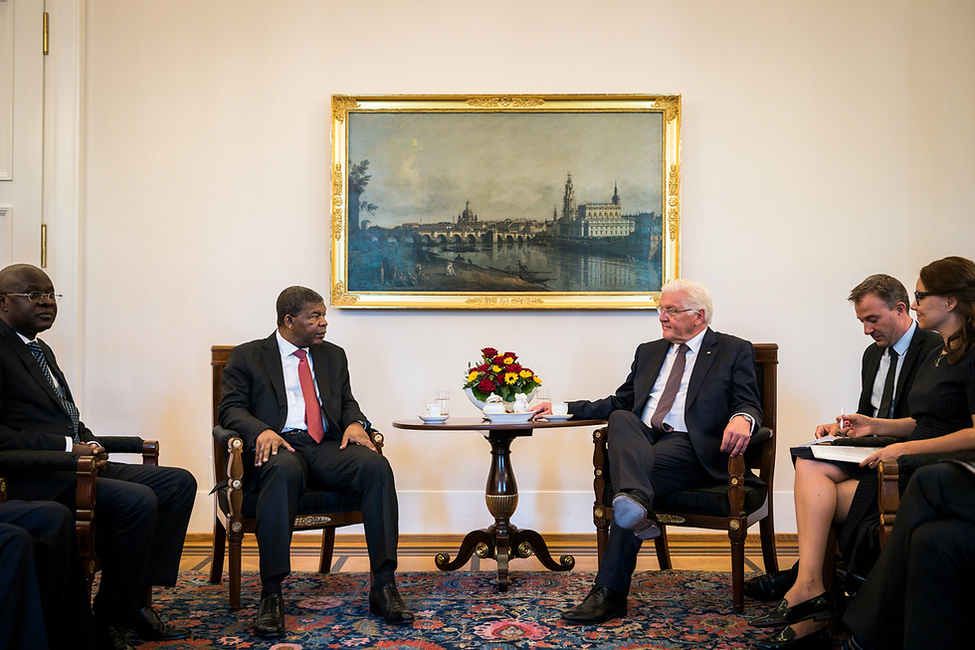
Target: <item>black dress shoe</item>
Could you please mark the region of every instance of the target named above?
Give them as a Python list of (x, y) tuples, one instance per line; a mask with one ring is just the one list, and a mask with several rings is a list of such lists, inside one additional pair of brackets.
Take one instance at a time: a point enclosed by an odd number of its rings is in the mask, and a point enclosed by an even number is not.
[(147, 641), (157, 641), (179, 639), (189, 636), (189, 630), (162, 621), (155, 610), (150, 606), (141, 609), (132, 617), (121, 621), (122, 627)]
[(764, 650), (832, 650), (833, 646), (832, 636), (828, 625), (812, 633), (796, 639), (794, 629), (787, 627), (770, 637), (757, 641), (754, 647)]
[(411, 624), (414, 620), (414, 614), (404, 603), (394, 583), (388, 583), (375, 587), (370, 590), (369, 596), (370, 614), (382, 616), (387, 623), (400, 625)]
[(746, 580), (743, 586), (744, 595), (752, 599), (762, 601), (779, 601), (795, 583), (798, 576), (798, 562), (791, 569), (769, 573)]
[(600, 624), (612, 619), (626, 615), (627, 607), (627, 596), (602, 585), (594, 585), (587, 597), (578, 605), (563, 612), (561, 616), (568, 624)]
[(613, 516), (616, 524), (622, 528), (630, 530), (641, 540), (647, 540), (654, 539), (662, 534), (656, 517), (649, 505), (636, 495), (628, 493), (620, 492), (613, 498)]
[(812, 619), (818, 621), (828, 620), (837, 617), (835, 605), (833, 600), (829, 593), (825, 592), (815, 597), (790, 607), (785, 599), (781, 600), (779, 604), (768, 614), (751, 619), (748, 623), (755, 627), (774, 627), (785, 626), (802, 621)]
[(116, 625), (97, 625), (98, 643), (98, 647), (102, 650), (135, 650), (124, 631)]
[(254, 635), (263, 638), (279, 638), (285, 636), (285, 619), (283, 601), (281, 594), (272, 594), (261, 599), (259, 610), (254, 626)]

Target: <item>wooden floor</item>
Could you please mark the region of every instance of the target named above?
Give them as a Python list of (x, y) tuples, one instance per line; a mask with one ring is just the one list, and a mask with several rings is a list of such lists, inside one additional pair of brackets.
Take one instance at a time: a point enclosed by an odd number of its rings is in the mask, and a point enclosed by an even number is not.
[[(676, 533), (670, 535), (671, 557), (675, 569), (731, 571), (730, 544), (722, 535)], [(453, 559), (462, 539), (461, 535), (421, 536), (401, 536), (399, 546), (398, 571), (437, 571), (434, 559), (437, 553), (446, 553)], [(575, 557), (575, 571), (596, 571), (597, 567), (595, 535), (552, 535), (545, 538), (555, 559), (566, 553)], [(368, 559), (362, 535), (337, 533), (331, 571), (368, 572)], [(181, 571), (210, 571), (212, 559), (210, 535), (188, 535), (182, 556)], [(292, 570), (297, 571), (318, 571), (320, 535), (296, 534), (292, 547)], [(777, 535), (777, 553), (781, 569), (789, 567), (797, 560), (796, 535)], [(749, 535), (746, 545), (745, 574), (764, 571), (758, 535)], [(258, 571), (258, 556), (256, 543), (252, 535), (246, 535), (241, 560), (245, 571)], [(545, 570), (540, 561), (533, 557), (512, 560), (509, 565), (512, 572)], [(652, 543), (647, 543), (640, 555), (637, 570), (659, 569)], [(474, 557), (461, 569), (468, 571), (496, 571), (496, 561)]]

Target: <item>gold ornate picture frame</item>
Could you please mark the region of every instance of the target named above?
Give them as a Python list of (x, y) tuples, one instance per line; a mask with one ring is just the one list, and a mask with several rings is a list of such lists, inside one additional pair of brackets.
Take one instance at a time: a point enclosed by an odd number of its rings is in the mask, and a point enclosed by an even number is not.
[(652, 309), (658, 306), (661, 285), (680, 275), (680, 95), (456, 95), (332, 96), (332, 306), (343, 308), (522, 309)]

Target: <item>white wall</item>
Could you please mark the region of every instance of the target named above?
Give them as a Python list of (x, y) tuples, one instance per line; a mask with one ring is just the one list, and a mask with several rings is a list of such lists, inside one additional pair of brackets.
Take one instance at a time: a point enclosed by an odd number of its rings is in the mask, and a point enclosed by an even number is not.
[[(815, 425), (856, 406), (859, 355), (867, 343), (845, 298), (850, 288), (871, 272), (894, 273), (912, 289), (920, 265), (948, 254), (975, 255), (975, 2), (926, 0), (783, 2), (540, 1), (244, 0), (87, 0), (81, 255), (83, 287), (80, 395), (84, 418), (97, 433), (136, 433), (162, 441), (163, 461), (193, 470), (202, 486), (192, 530), (206, 532), (211, 519), (209, 346), (266, 336), (274, 326), (273, 300), (284, 285), (304, 284), (329, 294), (329, 110), (331, 94), (464, 93), (680, 93), (683, 98), (683, 275), (709, 284), (716, 301), (715, 328), (780, 346), (777, 528), (793, 532), (789, 446), (809, 438)], [(488, 523), (483, 497), (488, 445), (475, 433), (393, 431), (390, 421), (410, 416), (439, 389), (452, 390), (454, 413), (475, 415), (459, 390), (466, 365), (485, 344), (518, 351), (559, 398), (603, 397), (623, 381), (636, 344), (659, 335), (655, 312), (357, 311), (331, 309), (329, 338), (349, 351), (355, 393), (369, 417), (388, 433), (387, 453), (397, 472), (403, 533), (461, 533)], [(591, 430), (565, 429), (514, 442), (512, 459), (523, 497), (514, 523), (548, 532), (591, 532)]]

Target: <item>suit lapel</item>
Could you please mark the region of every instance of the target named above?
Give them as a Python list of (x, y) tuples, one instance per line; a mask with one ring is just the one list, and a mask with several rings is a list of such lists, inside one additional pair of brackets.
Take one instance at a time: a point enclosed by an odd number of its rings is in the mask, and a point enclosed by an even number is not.
[(901, 365), (895, 388), (893, 404), (901, 402), (908, 375), (911, 374), (909, 370), (916, 361), (919, 354), (923, 337), (923, 331), (917, 326), (910, 342), (903, 361)]
[(684, 408), (685, 416), (693, 403), (702, 386), (716, 355), (714, 348), (717, 342), (717, 338), (712, 329), (707, 328), (693, 368), (692, 374), (689, 381)]
[(280, 411), (284, 413), (283, 419), (287, 417), (287, 399), (280, 352), (277, 342), (276, 335), (272, 333), (270, 337), (263, 342), (261, 353), (261, 359), (268, 377), (271, 385), (275, 393), (276, 400)]
[(634, 382), (634, 413), (641, 417), (648, 401), (655, 382), (659, 375), (671, 345), (668, 341), (660, 339), (659, 344), (655, 344), (649, 347), (647, 362), (639, 365), (641, 369)]
[(331, 386), (328, 380), (330, 369), (329, 359), (322, 345), (316, 345), (309, 348), (310, 353), (314, 367), (315, 379), (319, 393), (321, 406), (328, 427), (338, 431), (340, 436), (342, 435), (341, 426), (335, 421), (335, 416), (341, 417), (341, 414), (334, 414), (330, 412), (330, 406), (333, 402), (329, 398), (331, 394)]
[[(63, 411), (64, 409), (60, 399), (51, 383), (43, 372), (34, 355), (14, 330), (4, 323), (0, 322), (3, 327), (1, 339), (22, 362), (25, 369), (35, 381), (40, 389)], [(52, 364), (53, 354), (49, 352), (50, 348), (44, 343), (40, 342), (43, 351), (48, 357), (48, 363), (60, 383), (67, 390), (67, 384), (59, 370)]]

